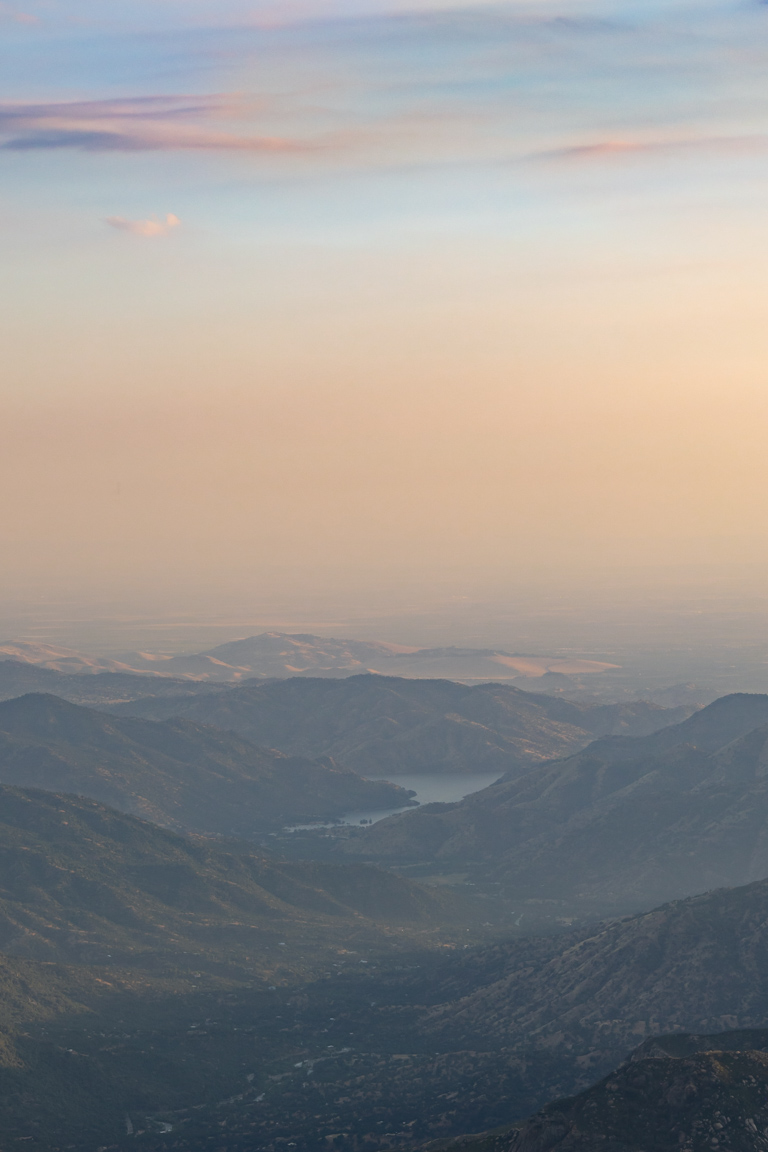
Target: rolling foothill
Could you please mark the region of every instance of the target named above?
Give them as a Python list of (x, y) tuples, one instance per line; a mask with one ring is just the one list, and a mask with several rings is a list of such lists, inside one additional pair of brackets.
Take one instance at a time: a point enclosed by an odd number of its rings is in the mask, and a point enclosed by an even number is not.
[[(368, 671), (217, 679), (106, 669), (80, 656), (77, 670), (46, 666), (59, 656), (16, 648), (0, 665), (0, 1083), (2, 1139), (49, 1151), (144, 1146), (154, 1152), (200, 1152), (208, 1148), (357, 1152), (460, 1143), (479, 1152), (640, 1148), (760, 1148), (768, 1123), (768, 808), (768, 695), (736, 693), (701, 707), (527, 690), (506, 682), (392, 676)], [(409, 770), (435, 782), (465, 780), (463, 800), (422, 804), (406, 786)], [(366, 807), (383, 812), (371, 824), (345, 823), (345, 813)]]

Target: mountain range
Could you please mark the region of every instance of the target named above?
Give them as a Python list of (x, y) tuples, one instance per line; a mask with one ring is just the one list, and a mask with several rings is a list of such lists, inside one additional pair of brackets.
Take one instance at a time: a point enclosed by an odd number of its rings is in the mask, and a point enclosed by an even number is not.
[(334, 818), (347, 811), (362, 808), (392, 808), (410, 803), (408, 791), (386, 781), (370, 782), (328, 759), (307, 759), (257, 747), (237, 735), (184, 720), (152, 721), (107, 715), (49, 695), (31, 694), (0, 703), (0, 783), (87, 796), (168, 827), (222, 835), (250, 836), (291, 822)]
[(691, 708), (665, 709), (646, 701), (612, 705), (580, 704), (499, 684), (466, 685), (446, 680), (422, 680), (366, 675), (337, 679), (301, 678), (239, 685), (209, 694), (141, 698), (110, 708), (118, 714), (163, 719), (174, 716), (230, 730), (258, 744), (301, 756), (329, 756), (365, 775), (390, 776), (407, 773), (449, 772), (480, 773), (521, 771), (540, 761), (566, 754), (607, 733), (645, 734), (690, 714)]
[(362, 835), (340, 842), (338, 850), (367, 859), (402, 863), (434, 860), (450, 870), (471, 862), (475, 873), (504, 884), (506, 891), (519, 899), (580, 901), (604, 910), (639, 908), (720, 885), (737, 885), (768, 876), (768, 696), (739, 694), (722, 698), (678, 724), (644, 737), (601, 738), (573, 755), (536, 766), (523, 775), (513, 774), (456, 804), (430, 805), (383, 820)]
[[(646, 701), (609, 706), (520, 690), (507, 682), (478, 684), (366, 674), (210, 682), (121, 671), (72, 673), (12, 660), (0, 662), (0, 692), (19, 684), (87, 695), (96, 708), (37, 691), (0, 702), (0, 1142), (44, 1151), (95, 1152), (141, 1141), (147, 1152), (250, 1152), (384, 1152), (462, 1139), (469, 1152), (667, 1152), (768, 1148), (768, 748), (768, 696), (735, 694), (701, 709), (665, 710)], [(504, 773), (497, 783), (456, 804), (423, 806), (368, 827), (334, 829), (321, 840), (323, 859), (279, 858), (285, 842), (268, 831), (359, 807), (391, 807), (408, 799), (403, 789), (359, 776), (419, 772)], [(523, 936), (520, 917), (562, 905), (611, 919), (544, 936)], [(408, 864), (445, 882), (423, 885), (403, 878)], [(273, 856), (238, 837), (258, 834), (276, 848)]]
[(618, 665), (588, 659), (521, 655), (500, 650), (448, 647), (421, 649), (377, 641), (363, 641), (266, 631), (259, 635), (228, 642), (202, 652), (185, 655), (173, 655), (142, 652), (126, 652), (113, 657), (90, 656), (65, 647), (28, 641), (10, 641), (0, 644), (0, 659), (24, 662), (62, 672), (92, 674), (101, 672), (132, 673), (225, 682), (252, 678), (291, 677), (300, 675), (341, 677), (368, 672), (378, 672), (386, 675), (425, 678), (443, 677), (472, 682), (488, 680), (539, 679), (548, 675), (563, 678), (550, 684), (554, 691), (574, 686), (567, 678), (615, 671)]
[(645, 734), (688, 716), (695, 709), (690, 705), (667, 708), (644, 700), (615, 704), (578, 703), (501, 684), (469, 686), (444, 680), (430, 681), (367, 675), (342, 679), (292, 678), (287, 680), (217, 683), (113, 672), (73, 674), (13, 660), (0, 661), (0, 701), (29, 693), (53, 694), (77, 704), (150, 719), (181, 717), (231, 730), (257, 743), (294, 755), (331, 756), (359, 772), (380, 775), (428, 771), (499, 772), (569, 752), (606, 733)]
[(229, 690), (230, 684), (213, 684), (209, 682), (146, 675), (130, 672), (97, 671), (90, 673), (77, 673), (62, 671), (18, 660), (4, 659), (0, 661), (0, 701), (31, 693), (42, 693), (56, 695), (71, 702), (96, 707), (107, 707), (145, 697), (180, 696)]

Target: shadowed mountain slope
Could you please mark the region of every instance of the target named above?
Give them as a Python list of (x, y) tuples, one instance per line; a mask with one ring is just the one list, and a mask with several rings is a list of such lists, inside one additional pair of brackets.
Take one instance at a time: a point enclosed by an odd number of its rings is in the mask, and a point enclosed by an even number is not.
[[(625, 1060), (641, 1040), (673, 1031), (703, 1033), (745, 1027), (768, 1028), (768, 881), (742, 889), (713, 893), (570, 936), (499, 944), (406, 970), (321, 982), (280, 1004), (281, 1027), (301, 1039), (302, 1053), (280, 1067), (278, 1076), (251, 1097), (211, 1111), (177, 1133), (178, 1152), (197, 1152), (225, 1128), (231, 1152), (291, 1144), (300, 1152), (315, 1152), (344, 1133), (343, 1147), (419, 1147), (430, 1141), (520, 1121), (549, 1101), (587, 1089)], [(638, 1144), (632, 1152), (654, 1152), (655, 1144)], [(690, 1052), (690, 1037), (681, 1037), (682, 1056)]]
[[(315, 1152), (342, 1132), (348, 1145), (409, 1146), (521, 1120), (549, 1100), (581, 1091), (618, 1066), (644, 1037), (768, 1026), (768, 881), (670, 904), (647, 914), (562, 937), (507, 943), (449, 954), (447, 959), (405, 951), (416, 936), (384, 935), (383, 926), (306, 907), (314, 891), (290, 869), (291, 897), (286, 896), (282, 863), (264, 872), (257, 856), (226, 863), (232, 854), (203, 845), (210, 854), (200, 858), (195, 843), (84, 801), (70, 802), (43, 795), (44, 814), (36, 831), (23, 816), (19, 847), (41, 852), (62, 873), (59, 882), (47, 881), (34, 900), (2, 887), (32, 914), (44, 898), (77, 929), (122, 931), (137, 951), (132, 970), (134, 996), (151, 974), (139, 950), (138, 937), (149, 922), (170, 941), (164, 963), (175, 965), (174, 992), (186, 988), (192, 963), (222, 990), (242, 990), (202, 1010), (173, 997), (149, 1003), (152, 1018), (126, 1036), (124, 1008), (112, 1024), (79, 1022), (43, 1034), (59, 1044), (42, 1098), (37, 1077), (41, 1041), (17, 1041), (27, 1063), (24, 1088), (49, 1119), (47, 1147), (61, 1145), (45, 1092), (68, 1085), (70, 1050), (82, 1061), (80, 1085), (89, 1069), (106, 1069), (110, 1113), (102, 1115), (96, 1086), (78, 1091), (114, 1144), (134, 1108), (190, 1107), (190, 1089), (210, 1070), (220, 1085), (204, 1108), (165, 1118), (175, 1126), (172, 1141), (178, 1152), (196, 1152), (225, 1137), (232, 1152), (294, 1144), (299, 1152)], [(329, 961), (313, 935), (333, 919), (344, 945), (333, 959), (350, 962), (346, 974), (258, 997), (241, 985), (256, 940), (267, 958), (286, 943), (290, 952), (274, 958), (280, 984), (304, 939), (306, 964)], [(128, 927), (88, 903), (89, 925), (78, 925), (76, 879), (84, 865), (79, 854), (88, 835), (96, 843), (91, 854), (108, 860), (98, 879), (144, 920)], [(374, 961), (377, 936), (400, 945), (401, 961), (389, 967), (358, 966), (359, 954)], [(195, 883), (179, 883), (165, 871), (145, 883), (139, 870), (147, 864), (183, 864)], [(13, 1110), (0, 1121), (0, 1131), (32, 1136), (28, 1108), (22, 1118)], [(272, 935), (266, 916), (276, 897), (278, 932)], [(165, 1146), (151, 1127), (142, 1142), (152, 1149)], [(186, 1062), (181, 1076), (170, 1060), (157, 1064), (160, 1052)], [(317, 878), (314, 899), (336, 895)], [(210, 1016), (212, 1036), (193, 1030)], [(690, 1038), (680, 1038), (682, 1059), (690, 1056)], [(137, 1105), (133, 1085), (141, 1072), (143, 1089)], [(99, 978), (119, 981), (106, 963)], [(129, 838), (135, 826), (152, 841)], [(114, 819), (119, 836), (98, 821)], [(146, 1068), (151, 1069), (155, 1090), (146, 1087)], [(73, 1132), (78, 1148), (94, 1147)], [(9, 1079), (0, 1075), (0, 1091), (8, 1092)], [(293, 920), (301, 926), (294, 936), (287, 935)], [(68, 841), (73, 816), (79, 827)], [(387, 1139), (375, 1139), (380, 1124)]]
[(618, 705), (586, 706), (493, 683), (470, 687), (447, 680), (413, 680), (380, 676), (356, 676), (341, 680), (302, 678), (244, 685), (209, 696), (137, 700), (114, 711), (157, 719), (180, 716), (234, 731), (254, 742), (295, 755), (330, 756), (364, 774), (393, 775), (405, 773), (521, 771), (544, 759), (565, 755), (604, 733), (646, 733), (689, 714), (689, 710), (666, 710), (646, 702)]
[(393, 784), (369, 782), (329, 761), (312, 761), (256, 747), (236, 735), (182, 720), (159, 723), (107, 715), (46, 695), (32, 694), (0, 704), (0, 783), (77, 793), (171, 827), (228, 835), (248, 835), (293, 820), (332, 817), (359, 807), (390, 807), (409, 802), (407, 793)]
[[(268, 1077), (269, 1061), (291, 1055), (297, 1039), (284, 1035), (279, 990), (334, 974), (346, 963), (373, 973), (383, 958), (410, 957), (416, 948), (423, 959), (452, 941), (486, 937), (468, 903), (369, 867), (279, 863), (236, 842), (225, 844), (179, 835), (85, 799), (0, 786), (0, 985), (0, 1143), (5, 1147), (29, 1139), (32, 1148), (95, 1148), (131, 1134), (130, 1114), (140, 1136), (148, 1111), (187, 1108), (189, 1117), (235, 1093), (251, 1092)], [(171, 1129), (156, 1121), (150, 1131)]]
[(757, 693), (735, 693), (720, 698), (689, 717), (667, 733), (658, 732), (654, 734), (651, 743), (655, 750), (660, 751), (676, 746), (682, 739), (703, 751), (715, 751), (742, 735), (768, 722), (768, 695)]
[(465, 1141), (451, 1147), (472, 1152), (592, 1152), (596, 1147), (611, 1152), (638, 1152), (641, 1148), (661, 1152), (701, 1152), (712, 1149), (734, 1152), (757, 1152), (768, 1148), (768, 1032), (758, 1029), (705, 1036), (668, 1036), (643, 1044), (628, 1061), (601, 1082), (573, 1098), (552, 1103), (522, 1125), (508, 1131)]
[(593, 1061), (614, 1066), (633, 1045), (633, 1039), (676, 1029), (703, 1032), (729, 1028), (765, 1026), (768, 1010), (768, 879), (744, 887), (720, 890), (668, 904), (642, 915), (619, 920), (565, 937), (490, 946), (455, 964), (435, 994), (445, 1001), (430, 1010), (421, 1027), (428, 1035), (450, 1040), (456, 1046), (521, 1044), (550, 1051), (593, 1053)]
[(226, 847), (201, 838), (189, 839), (86, 799), (0, 786), (0, 951), (36, 959), (106, 965), (112, 968), (200, 968), (241, 979), (314, 969), (324, 951), (334, 954), (344, 941), (375, 948), (383, 945), (394, 926), (426, 942), (439, 925), (469, 925), (479, 920), (465, 900), (417, 885), (372, 867), (277, 862), (236, 842)]
[(74, 703), (90, 706), (107, 706), (127, 702), (137, 698), (205, 694), (228, 690), (226, 684), (218, 686), (197, 681), (122, 672), (105, 672), (74, 674), (24, 662), (11, 660), (0, 660), (0, 700), (10, 699), (29, 693), (53, 694)]
[(736, 695), (719, 700), (682, 723), (642, 739), (612, 738), (599, 740), (567, 759), (546, 763), (518, 778), (506, 779), (453, 805), (434, 805), (388, 819), (338, 846), (341, 851), (373, 860), (472, 862), (483, 875), (503, 882), (520, 898), (582, 900), (604, 909), (637, 907), (717, 886), (742, 884), (768, 874), (768, 696)]

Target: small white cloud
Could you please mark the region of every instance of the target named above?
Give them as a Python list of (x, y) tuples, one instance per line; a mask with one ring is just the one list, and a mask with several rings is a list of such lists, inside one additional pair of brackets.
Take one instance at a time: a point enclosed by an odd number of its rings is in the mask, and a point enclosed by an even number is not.
[(121, 217), (108, 217), (105, 222), (112, 227), (122, 231), (145, 237), (155, 237), (168, 235), (173, 229), (180, 225), (181, 221), (176, 215), (169, 213), (162, 219), (156, 217), (140, 220), (131, 220)]

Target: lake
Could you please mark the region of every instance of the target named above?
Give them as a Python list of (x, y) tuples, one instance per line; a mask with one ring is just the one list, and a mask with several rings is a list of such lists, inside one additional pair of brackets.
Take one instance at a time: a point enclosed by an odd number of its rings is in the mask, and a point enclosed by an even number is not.
[[(465, 775), (453, 773), (433, 773), (371, 777), (367, 777), (372, 780), (388, 780), (416, 793), (414, 797), (421, 805), (437, 802), (447, 803), (457, 801), (492, 784), (500, 778), (500, 773)], [(378, 810), (364, 810), (351, 812), (344, 815), (336, 823), (360, 825), (361, 823), (372, 824), (398, 812), (410, 810), (408, 806)], [(294, 825), (287, 831), (333, 826), (329, 824)]]

